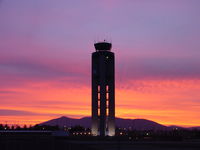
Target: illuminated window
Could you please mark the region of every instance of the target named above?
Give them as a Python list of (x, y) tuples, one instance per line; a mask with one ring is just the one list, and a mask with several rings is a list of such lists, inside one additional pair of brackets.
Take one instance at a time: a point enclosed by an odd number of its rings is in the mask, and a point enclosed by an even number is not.
[(106, 93), (106, 100), (109, 100), (109, 93)]
[(107, 99), (106, 104), (107, 109), (109, 106), (109, 101)]
[(109, 114), (109, 109), (107, 107), (106, 112), (106, 116), (110, 115)]
[(106, 91), (109, 92), (109, 87), (110, 86), (106, 85)]
[(98, 100), (98, 108), (100, 108), (100, 100)]
[(100, 109), (98, 107), (98, 116), (100, 116)]

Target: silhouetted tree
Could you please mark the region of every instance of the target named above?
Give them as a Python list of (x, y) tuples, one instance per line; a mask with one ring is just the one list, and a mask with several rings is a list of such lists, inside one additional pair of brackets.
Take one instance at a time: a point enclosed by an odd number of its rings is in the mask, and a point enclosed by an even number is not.
[(21, 128), (18, 124), (15, 129), (16, 130), (21, 130)]
[(4, 127), (1, 123), (0, 126), (0, 130), (4, 130)]
[(47, 130), (54, 131), (59, 130), (59, 127), (58, 126), (54, 126), (42, 125), (38, 125), (38, 124), (32, 127), (33, 130)]
[(25, 124), (23, 127), (23, 130), (27, 130), (27, 126)]
[(70, 133), (77, 132), (81, 132), (85, 131), (85, 128), (79, 125), (77, 126), (72, 127), (69, 131)]
[(9, 130), (10, 128), (6, 123), (4, 126), (4, 130)]
[(15, 128), (15, 126), (13, 124), (11, 127), (11, 130), (14, 130)]

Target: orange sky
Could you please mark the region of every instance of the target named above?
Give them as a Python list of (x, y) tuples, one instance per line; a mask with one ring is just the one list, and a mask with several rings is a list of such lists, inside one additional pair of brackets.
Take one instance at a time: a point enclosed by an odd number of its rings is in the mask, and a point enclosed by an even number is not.
[[(169, 125), (196, 126), (200, 124), (200, 111), (199, 113), (200, 106), (199, 101), (192, 97), (200, 97), (200, 80), (139, 80), (137, 81), (130, 81), (122, 85), (116, 89), (116, 116), (124, 118), (143, 118), (155, 121), (162, 124)], [(90, 116), (91, 102), (91, 97), (90, 99), (91, 92), (90, 87), (80, 85), (80, 87), (70, 88), (65, 85), (58, 85), (54, 82), (42, 83), (31, 83), (24, 86), (8, 90), (13, 91), (17, 93), (9, 94), (1, 94), (1, 98), (5, 99), (3, 104), (1, 104), (0, 109), (23, 111), (18, 114), (12, 114), (1, 116), (1, 123), (16, 124), (34, 124), (58, 117), (63, 116), (78, 118), (86, 116)]]

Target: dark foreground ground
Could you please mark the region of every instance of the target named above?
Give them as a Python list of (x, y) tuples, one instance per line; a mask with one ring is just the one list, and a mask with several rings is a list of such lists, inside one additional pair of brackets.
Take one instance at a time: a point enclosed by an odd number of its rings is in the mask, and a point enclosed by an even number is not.
[(87, 139), (83, 137), (78, 138), (62, 137), (57, 137), (46, 135), (20, 135), (15, 136), (11, 135), (8, 135), (4, 136), (0, 136), (0, 150), (200, 150), (200, 140), (174, 141), (134, 141), (130, 140), (110, 139)]

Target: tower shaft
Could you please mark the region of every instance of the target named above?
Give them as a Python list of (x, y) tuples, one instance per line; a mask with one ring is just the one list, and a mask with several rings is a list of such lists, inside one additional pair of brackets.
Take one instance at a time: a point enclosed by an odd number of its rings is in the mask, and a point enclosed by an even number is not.
[(99, 51), (97, 51), (93, 53), (92, 54), (92, 134), (95, 135), (106, 136), (106, 135), (110, 136), (114, 136), (115, 134), (115, 80), (114, 71), (115, 73), (114, 66), (114, 53), (109, 51), (103, 50)]

